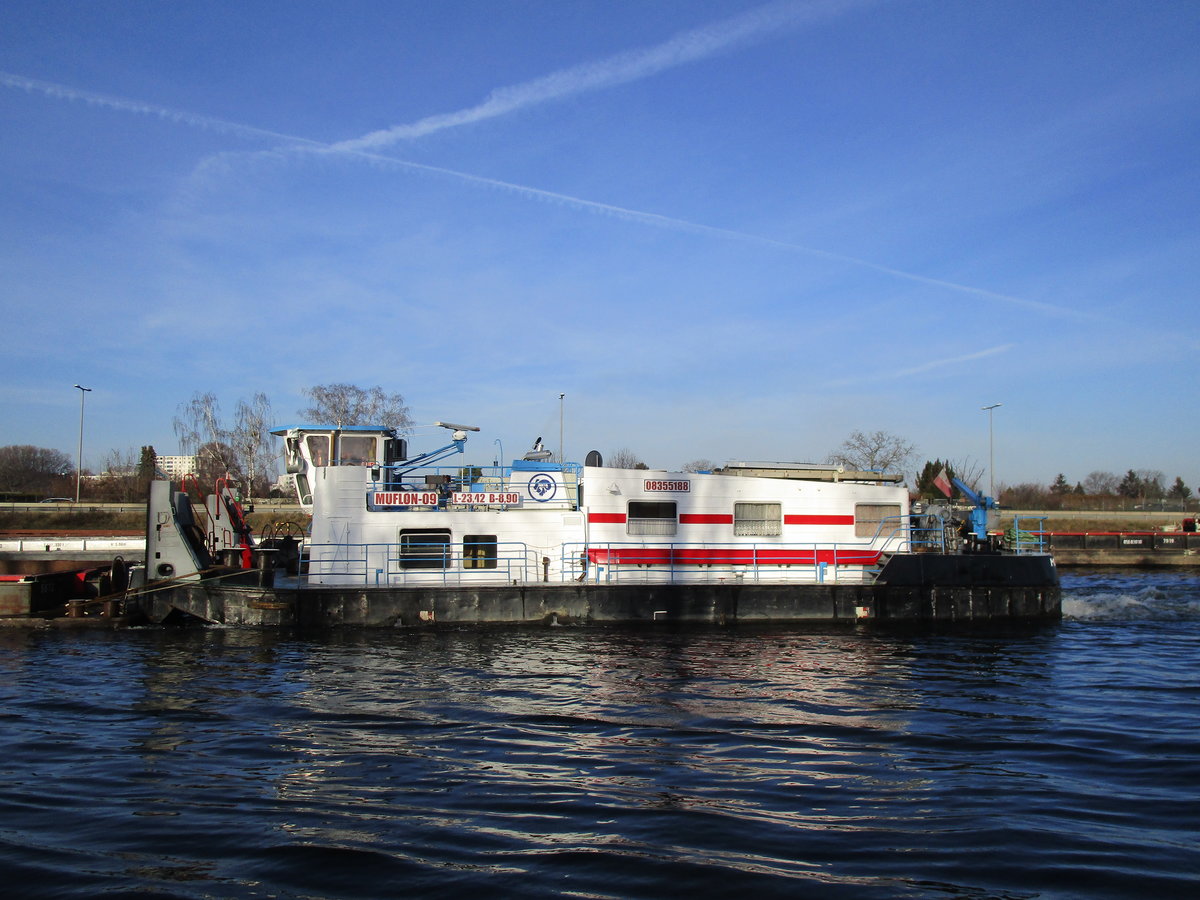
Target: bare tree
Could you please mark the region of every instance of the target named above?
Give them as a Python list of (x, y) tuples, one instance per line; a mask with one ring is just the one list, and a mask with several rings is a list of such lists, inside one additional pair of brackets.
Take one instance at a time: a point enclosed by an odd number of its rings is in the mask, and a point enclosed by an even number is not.
[[(236, 468), (236, 461), (231, 443), (231, 431), (223, 425), (218, 400), (214, 394), (197, 392), (188, 402), (178, 406), (178, 414), (173, 420), (174, 430), (180, 442), (182, 452), (186, 455), (202, 456), (201, 466), (208, 464), (222, 472)], [(203, 446), (205, 453), (199, 453)]]
[(1089, 473), (1082, 481), (1082, 485), (1087, 495), (1112, 495), (1116, 493), (1121, 480), (1113, 473), (1105, 471), (1096, 470)]
[(630, 449), (626, 447), (622, 447), (610, 453), (605, 456), (605, 466), (611, 468), (636, 469), (643, 469), (647, 468), (646, 464), (640, 460), (636, 454)]
[(832, 464), (844, 466), (848, 468), (863, 471), (907, 473), (915, 453), (915, 445), (896, 435), (880, 430), (869, 433), (854, 430), (838, 449), (829, 454), (827, 461)]
[(400, 393), (386, 394), (380, 386), (365, 389), (351, 384), (337, 383), (326, 385), (317, 385), (303, 391), (313, 402), (313, 406), (300, 410), (300, 414), (314, 424), (328, 424), (340, 428), (352, 425), (382, 425), (404, 433), (411, 425), (409, 410)]
[(956, 477), (977, 492), (981, 492), (980, 484), (985, 471), (983, 465), (968, 457), (964, 457), (958, 460), (950, 460), (950, 465)]
[(226, 477), (238, 482), (244, 481), (244, 472), (249, 463), (245, 452), (250, 448), (252, 457), (255, 452), (251, 446), (265, 442), (266, 419), (270, 414), (269, 402), (260, 392), (250, 404), (239, 402), (239, 424), (231, 429), (223, 423), (218, 400), (213, 393), (196, 393), (189, 402), (180, 405), (179, 412), (173, 423), (183, 454), (197, 456), (198, 476), (202, 485), (213, 485), (218, 478)]
[(242, 482), (243, 473), (238, 462), (236, 454), (232, 447), (219, 441), (211, 441), (200, 445), (196, 450), (197, 468), (196, 475), (200, 483), (206, 490), (215, 485), (218, 479), (227, 479), (234, 482)]
[(96, 498), (112, 502), (125, 502), (144, 501), (148, 494), (148, 485), (153, 476), (153, 467), (147, 476), (138, 456), (131, 448), (124, 451), (112, 450), (105, 456), (102, 473), (96, 481), (93, 493)]
[(1004, 507), (1012, 509), (1046, 509), (1051, 507), (1050, 497), (1045, 486), (1031, 483), (1022, 483), (1010, 486), (1002, 484), (997, 487), (997, 498)]
[(56, 482), (74, 473), (75, 464), (70, 457), (60, 451), (28, 445), (8, 445), (0, 448), (0, 490), (17, 493), (40, 494), (49, 493)]
[(270, 429), (272, 422), (271, 403), (264, 393), (259, 392), (254, 395), (250, 402), (239, 401), (231, 439), (234, 449), (244, 464), (246, 471), (246, 497), (252, 500), (256, 490), (265, 491), (266, 487), (265, 473), (270, 467), (274, 457), (271, 451)]
[(708, 472), (718, 467), (716, 463), (706, 458), (700, 458), (688, 462), (683, 465), (682, 471), (687, 473)]

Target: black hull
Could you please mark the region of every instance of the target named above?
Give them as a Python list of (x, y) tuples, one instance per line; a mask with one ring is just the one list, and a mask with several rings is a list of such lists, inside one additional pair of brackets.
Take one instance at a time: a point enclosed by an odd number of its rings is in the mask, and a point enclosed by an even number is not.
[(704, 584), (684, 585), (546, 584), (476, 587), (363, 588), (343, 586), (268, 587), (206, 582), (179, 585), (149, 595), (147, 613), (157, 622), (181, 613), (212, 623), (321, 629), (344, 627), (416, 628), (443, 625), (614, 624), (690, 623), (711, 625), (886, 622), (891, 623), (986, 623), (1056, 621), (1061, 617), (1061, 597), (1056, 571), (1049, 556), (1018, 556), (913, 554), (891, 558), (875, 583), (867, 585)]

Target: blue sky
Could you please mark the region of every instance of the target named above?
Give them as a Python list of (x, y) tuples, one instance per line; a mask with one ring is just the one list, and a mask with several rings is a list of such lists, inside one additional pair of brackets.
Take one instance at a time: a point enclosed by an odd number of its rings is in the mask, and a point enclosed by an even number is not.
[[(694, 458), (822, 460), (852, 429), (893, 431), (916, 444), (920, 457), (988, 462), (987, 404), (1003, 403), (994, 413), (997, 483), (1078, 481), (1094, 470), (1156, 469), (1200, 487), (1196, 406), (1200, 264), (1200, 3), (1183, 2), (852, 2), (705, 2), (698, 0), (443, 2), (7, 2), (0, 7), (0, 295), (6, 315), (0, 441), (77, 450), (80, 383), (88, 387), (84, 464), (97, 467), (110, 450), (178, 452), (171, 418), (196, 391), (217, 394), (227, 415), (258, 390), (269, 395), (279, 423), (295, 422), (307, 386), (342, 381), (404, 394), (420, 426), (440, 419), (478, 424), (474, 460), (520, 453), (540, 434), (557, 446), (561, 392), (567, 456), (629, 447), (654, 467), (675, 468)], [(419, 427), (412, 444), (426, 448), (441, 436)]]

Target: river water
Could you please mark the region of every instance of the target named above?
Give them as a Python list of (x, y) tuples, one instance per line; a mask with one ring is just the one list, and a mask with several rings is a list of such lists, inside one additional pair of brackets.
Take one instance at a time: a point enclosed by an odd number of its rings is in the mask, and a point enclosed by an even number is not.
[(1162, 897), (1200, 896), (1200, 575), (1180, 572), (1128, 573), (1066, 573), (1062, 624), (1000, 632), (880, 632), (862, 629), (491, 629), (410, 633), (367, 631), (313, 638), (237, 629), (0, 633), (0, 868), (9, 897), (336, 898), (498, 896), (559, 897)]

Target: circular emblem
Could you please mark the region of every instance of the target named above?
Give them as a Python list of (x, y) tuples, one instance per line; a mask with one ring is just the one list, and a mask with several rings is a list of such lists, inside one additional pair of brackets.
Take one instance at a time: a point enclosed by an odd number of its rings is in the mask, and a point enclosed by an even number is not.
[(533, 476), (528, 483), (528, 488), (530, 496), (533, 500), (540, 502), (544, 502), (553, 498), (556, 492), (557, 487), (556, 483), (552, 477), (544, 473)]

